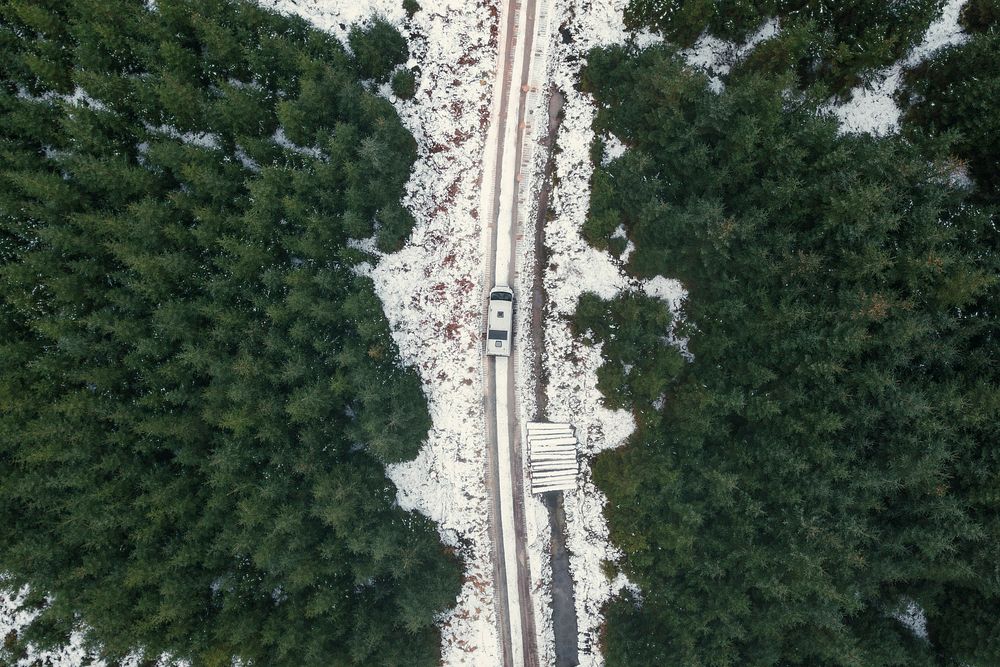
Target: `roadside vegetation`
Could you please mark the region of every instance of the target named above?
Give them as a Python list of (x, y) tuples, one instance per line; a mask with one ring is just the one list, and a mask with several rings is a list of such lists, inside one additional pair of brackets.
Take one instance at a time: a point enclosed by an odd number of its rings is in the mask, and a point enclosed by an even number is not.
[[(838, 134), (836, 121), (817, 113), (832, 77), (813, 87), (798, 57), (780, 61), (756, 53), (731, 72), (719, 94), (666, 43), (638, 52), (624, 46), (591, 52), (581, 85), (597, 103), (596, 132), (614, 134), (629, 147), (622, 157), (594, 170), (590, 217), (583, 232), (592, 245), (621, 253), (620, 224), (635, 247), (625, 266), (634, 277), (677, 277), (690, 292), (677, 323), (661, 301), (629, 294), (608, 302), (588, 294), (580, 302), (573, 326), (586, 341), (604, 344), (599, 382), (607, 404), (634, 411), (639, 428), (623, 449), (602, 453), (594, 463), (594, 478), (605, 494), (612, 541), (626, 554), (618, 565), (641, 589), (610, 604), (604, 646), (609, 665), (1000, 665), (1000, 553), (1000, 370), (996, 367), (1000, 262), (997, 224), (996, 4), (980, 1), (965, 17), (978, 31), (967, 44), (945, 51), (912, 76), (904, 135), (884, 138)], [(704, 6), (713, 10), (688, 35), (727, 29), (716, 3), (673, 2), (675, 14), (649, 14), (649, 3), (633, 2), (631, 12), (671, 32), (680, 16)], [(930, 20), (922, 3), (890, 3), (917, 12), (883, 29), (915, 39)], [(806, 48), (822, 54), (828, 42), (807, 31)], [(686, 336), (690, 361), (668, 342)], [(757, 14), (738, 30), (754, 30)], [(906, 52), (903, 44), (880, 63)]]
[(244, 2), (217, 0), (42, 0), (2, 0), (0, 10), (0, 564), (5, 586), (31, 585), (28, 606), (43, 610), (25, 636), (5, 638), (8, 660), (29, 641), (43, 647), (63, 643), (73, 629), (87, 628), (91, 653), (113, 661), (136, 649), (152, 657), (164, 652), (200, 665), (324, 665), (437, 665), (441, 657), (435, 614), (454, 604), (461, 571), (426, 518), (400, 510), (382, 466), (414, 457), (431, 423), (418, 378), (400, 359), (370, 280), (357, 270), (370, 256), (349, 242), (373, 236), (381, 251), (400, 248), (413, 223), (400, 201), (416, 148), (391, 106), (363, 81), (386, 82), (407, 56), (406, 41), (390, 26), (381, 22), (350, 32), (353, 57), (332, 37)]

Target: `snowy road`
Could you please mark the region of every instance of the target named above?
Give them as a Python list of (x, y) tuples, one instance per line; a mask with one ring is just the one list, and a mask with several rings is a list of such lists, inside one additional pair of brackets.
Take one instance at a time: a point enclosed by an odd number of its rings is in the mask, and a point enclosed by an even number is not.
[[(497, 612), (504, 664), (513, 667), (538, 664), (525, 533), (524, 481), (519, 429), (516, 421), (514, 363), (506, 358), (486, 357), (486, 408), (488, 459), (487, 483), (491, 494), (491, 523), (496, 571)], [(490, 223), (487, 284), (514, 285), (515, 233), (520, 175), (518, 171), (526, 134), (524, 119), (537, 6), (535, 0), (510, 0), (503, 6), (500, 34), (504, 36), (499, 48), (491, 122), (484, 159), (483, 190), (480, 219)]]

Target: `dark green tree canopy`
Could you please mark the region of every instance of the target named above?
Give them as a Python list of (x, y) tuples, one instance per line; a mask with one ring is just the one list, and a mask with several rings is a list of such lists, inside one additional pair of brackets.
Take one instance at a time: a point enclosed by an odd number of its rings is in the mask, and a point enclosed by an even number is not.
[[(609, 665), (995, 665), (997, 647), (981, 640), (996, 635), (1000, 593), (997, 559), (1000, 528), (997, 336), (998, 259), (995, 212), (949, 185), (950, 161), (937, 143), (838, 135), (835, 121), (820, 116), (807, 96), (790, 93), (790, 77), (743, 71), (717, 95), (665, 45), (635, 53), (619, 47), (590, 54), (582, 85), (597, 98), (596, 132), (611, 132), (630, 147), (620, 159), (595, 168), (590, 216), (583, 232), (594, 245), (607, 248), (619, 224), (636, 245), (626, 268), (637, 277), (667, 276), (680, 279), (690, 292), (682, 312), (691, 363), (663, 342), (671, 323), (662, 303), (631, 295), (607, 303), (588, 295), (580, 302), (574, 326), (603, 346), (606, 363), (598, 376), (608, 404), (633, 408), (639, 428), (625, 448), (598, 456), (593, 476), (605, 494), (612, 540), (626, 553), (621, 566), (642, 591), (642, 600), (617, 600), (609, 607), (606, 643)], [(914, 601), (927, 613), (928, 638), (918, 637), (896, 617)]]
[(405, 40), (393, 26), (383, 19), (376, 19), (368, 27), (354, 26), (350, 32), (349, 41), (362, 75), (378, 82), (387, 81), (395, 67), (408, 59), (409, 53)]
[(415, 71), (408, 69), (399, 69), (393, 76), (391, 82), (392, 92), (401, 99), (408, 100), (413, 98), (416, 92), (417, 83)]
[(96, 653), (113, 660), (136, 648), (153, 657), (164, 651), (202, 665), (229, 665), (233, 655), (255, 665), (435, 665), (441, 642), (432, 618), (455, 601), (461, 574), (428, 520), (400, 510), (382, 465), (414, 457), (430, 425), (418, 377), (403, 367), (371, 282), (356, 269), (367, 257), (347, 242), (376, 234), (383, 250), (400, 246), (413, 223), (399, 203), (416, 149), (389, 103), (360, 85), (372, 66), (360, 57), (396, 63), (406, 44), (389, 26), (377, 27), (391, 53), (380, 55), (377, 43), (351, 57), (337, 41), (293, 19), (229, 0), (158, 0), (152, 12), (143, 2), (126, 0), (0, 1), (0, 538), (0, 569), (52, 601), (24, 639), (51, 645), (83, 621)]

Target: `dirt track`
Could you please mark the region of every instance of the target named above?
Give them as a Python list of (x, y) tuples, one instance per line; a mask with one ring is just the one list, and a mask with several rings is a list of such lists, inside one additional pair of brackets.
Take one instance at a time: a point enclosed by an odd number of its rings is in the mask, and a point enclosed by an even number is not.
[[(520, 434), (516, 418), (514, 372), (508, 372), (508, 360), (487, 357), (485, 403), (488, 455), (487, 484), (491, 497), (491, 537), (493, 541), (499, 629), (504, 666), (539, 665), (532, 605), (525, 532)], [(504, 37), (503, 58), (497, 63), (503, 68), (501, 93), (493, 98), (499, 109), (494, 137), (497, 144), (494, 164), (488, 166), (493, 175), (493, 197), (487, 217), (491, 230), (488, 279), (489, 283), (513, 285), (518, 203), (517, 171), (525, 135), (524, 118), (532, 44), (534, 36), (535, 0), (508, 0), (500, 32)], [(517, 106), (512, 125), (510, 110)], [(504, 525), (504, 514), (512, 525)], [(508, 553), (512, 543), (515, 554)]]

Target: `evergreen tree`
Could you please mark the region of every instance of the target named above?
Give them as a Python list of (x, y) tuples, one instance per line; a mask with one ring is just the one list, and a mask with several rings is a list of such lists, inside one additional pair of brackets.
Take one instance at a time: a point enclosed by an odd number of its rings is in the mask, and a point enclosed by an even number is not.
[(363, 76), (379, 82), (387, 81), (396, 66), (405, 63), (409, 56), (409, 51), (405, 41), (395, 28), (383, 19), (376, 19), (367, 27), (353, 26), (349, 35), (349, 42)]

